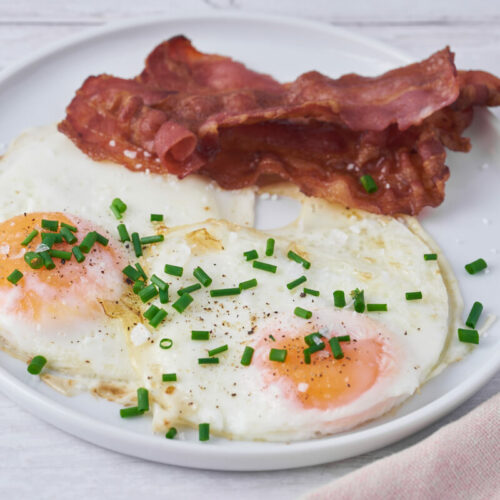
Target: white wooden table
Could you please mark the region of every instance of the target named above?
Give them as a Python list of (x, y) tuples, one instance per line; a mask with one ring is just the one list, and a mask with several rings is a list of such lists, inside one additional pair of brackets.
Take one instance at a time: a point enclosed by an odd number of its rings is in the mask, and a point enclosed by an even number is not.
[[(462, 68), (481, 68), (500, 75), (500, 3), (493, 0), (421, 0), (410, 4), (399, 0), (334, 2), (330, 0), (204, 0), (83, 0), (0, 0), (0, 69), (28, 55), (34, 50), (73, 34), (111, 21), (170, 12), (198, 13), (229, 10), (292, 15), (321, 20), (386, 42), (420, 59), (448, 44), (457, 52), (456, 65)], [(7, 499), (38, 498), (130, 498), (138, 496), (150, 500), (158, 498), (294, 498), (330, 480), (337, 478), (373, 461), (403, 449), (425, 438), (441, 426), (460, 417), (500, 390), (500, 376), (500, 372), (482, 390), (451, 414), (425, 430), (390, 447), (340, 462), (297, 470), (259, 473), (227, 473), (192, 470), (146, 462), (99, 448), (64, 433), (22, 410), (0, 394), (0, 497)]]

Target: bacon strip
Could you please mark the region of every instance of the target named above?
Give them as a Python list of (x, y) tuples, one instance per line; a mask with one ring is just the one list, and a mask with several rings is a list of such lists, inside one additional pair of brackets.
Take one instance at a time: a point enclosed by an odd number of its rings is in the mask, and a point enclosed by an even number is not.
[[(500, 80), (484, 71), (456, 72), (452, 54), (447, 48), (420, 62), (371, 78), (350, 74), (335, 80), (316, 72), (306, 73), (293, 82), (281, 85), (268, 75), (257, 73), (226, 57), (199, 53), (185, 37), (176, 37), (159, 45), (148, 57), (144, 71), (134, 81), (103, 75), (87, 79), (67, 109), (67, 117), (58, 127), (85, 152), (96, 160), (113, 160), (131, 169), (173, 173), (181, 177), (198, 172), (213, 178), (224, 188), (231, 189), (283, 180), (294, 182), (307, 194), (384, 214), (418, 214), (424, 206), (437, 206), (443, 201), (445, 183), (449, 176), (444, 146), (459, 151), (468, 151), (471, 143), (460, 135), (472, 120), (472, 106), (500, 105)], [(380, 189), (374, 194), (366, 194), (359, 180), (363, 174), (371, 174)]]

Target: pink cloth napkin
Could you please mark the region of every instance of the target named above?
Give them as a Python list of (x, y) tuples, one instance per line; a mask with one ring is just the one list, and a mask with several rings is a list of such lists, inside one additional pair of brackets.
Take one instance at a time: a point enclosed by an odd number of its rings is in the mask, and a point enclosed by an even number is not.
[(446, 499), (469, 500), (489, 500), (500, 499), (500, 393), (458, 420), (443, 427), (421, 442), (403, 451), (375, 462), (326, 485), (307, 496), (307, 500), (417, 500), (442, 500)]

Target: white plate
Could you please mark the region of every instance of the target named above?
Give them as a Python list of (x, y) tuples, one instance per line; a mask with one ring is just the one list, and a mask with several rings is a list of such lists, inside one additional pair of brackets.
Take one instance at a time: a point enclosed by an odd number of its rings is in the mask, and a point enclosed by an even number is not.
[[(293, 79), (305, 70), (316, 69), (333, 76), (353, 71), (365, 74), (376, 74), (409, 61), (407, 57), (380, 43), (318, 23), (264, 16), (230, 15), (166, 18), (107, 27), (78, 37), (38, 54), (30, 60), (4, 73), (0, 81), (0, 141), (7, 143), (25, 128), (60, 120), (71, 97), (87, 75), (105, 72), (123, 76), (138, 74), (147, 53), (161, 40), (180, 33), (187, 34), (201, 50), (229, 55), (245, 62), (252, 68), (272, 74), (283, 81)], [(193, 467), (226, 470), (266, 470), (299, 467), (346, 458), (387, 445), (413, 433), (449, 412), (480, 388), (500, 368), (500, 329), (495, 325), (472, 354), (431, 381), (395, 413), (355, 430), (331, 437), (292, 444), (233, 442), (215, 438), (205, 444), (194, 441), (167, 440), (152, 434), (148, 419), (124, 420), (119, 418), (116, 405), (85, 395), (69, 398), (60, 395), (27, 373), (25, 364), (0, 354), (0, 387), (5, 394), (28, 410), (62, 429), (101, 446), (132, 455), (160, 462)], [(497, 291), (499, 256), (491, 250), (500, 248), (498, 187), (500, 183), (500, 128), (491, 114), (478, 112), (473, 128), (469, 131), (475, 147), (469, 155), (450, 154), (448, 160), (452, 173), (447, 189), (447, 199), (440, 208), (425, 213), (423, 224), (443, 247), (458, 276), (467, 309), (475, 299), (484, 302), (486, 314), (500, 311), (500, 295)], [(471, 277), (465, 273), (462, 265), (481, 256), (488, 260), (490, 273)], [(265, 208), (258, 213), (261, 223), (269, 224)]]

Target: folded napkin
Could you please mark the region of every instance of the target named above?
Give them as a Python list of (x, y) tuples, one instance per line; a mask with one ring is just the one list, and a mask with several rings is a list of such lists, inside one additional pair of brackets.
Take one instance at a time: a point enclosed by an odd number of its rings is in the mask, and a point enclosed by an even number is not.
[(421, 442), (403, 451), (377, 461), (324, 486), (307, 496), (307, 500), (414, 500), (442, 500), (446, 499), (483, 500), (500, 499), (500, 393), (458, 420), (443, 427)]

